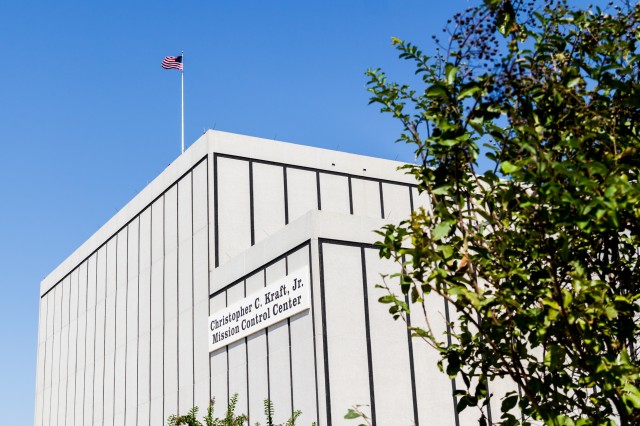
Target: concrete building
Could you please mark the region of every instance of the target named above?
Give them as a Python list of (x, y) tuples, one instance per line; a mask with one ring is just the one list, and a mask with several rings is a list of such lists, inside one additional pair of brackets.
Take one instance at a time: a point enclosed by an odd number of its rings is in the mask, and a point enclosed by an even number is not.
[[(238, 412), (248, 414), (252, 423), (264, 423), (263, 400), (268, 398), (274, 403), (278, 422), (285, 420), (294, 409), (302, 409), (301, 426), (317, 421), (318, 425), (351, 424), (342, 418), (351, 405), (367, 404), (377, 425), (450, 425), (475, 423), (475, 413), (455, 414), (452, 382), (436, 368), (437, 355), (421, 342), (412, 342), (402, 322), (393, 322), (384, 305), (379, 305), (381, 274), (394, 272), (395, 266), (378, 258), (373, 230), (407, 217), (412, 209), (424, 204), (410, 178), (398, 171), (396, 162), (209, 130), (45, 279), (41, 282), (35, 414), (35, 425), (162, 425), (170, 414), (183, 413), (195, 405), (204, 408), (213, 396), (221, 414), (230, 395), (239, 394)], [(444, 317), (444, 305), (436, 299), (429, 306)]]

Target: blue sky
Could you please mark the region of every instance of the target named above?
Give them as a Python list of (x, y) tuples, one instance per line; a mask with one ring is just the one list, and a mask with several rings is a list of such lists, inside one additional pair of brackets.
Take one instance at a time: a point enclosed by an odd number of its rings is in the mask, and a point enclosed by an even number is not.
[(0, 384), (0, 410), (5, 424), (30, 424), (33, 418), (39, 290), (39, 282), (180, 154), (180, 74), (160, 68), (162, 57), (185, 51), (185, 119), (187, 147), (208, 128), (411, 162), (411, 149), (394, 143), (400, 128), (368, 102), (364, 72), (368, 67), (381, 67), (400, 79), (411, 79), (411, 67), (399, 61), (389, 42), (392, 36), (410, 40), (429, 50), (431, 35), (440, 32), (448, 17), (469, 4), (463, 0), (440, 2), (410, 0), (294, 1), (257, 0), (253, 1), (65, 1), (1, 0), (0, 4), (2, 53), (0, 111), (0, 259), (2, 302), (0, 313)]

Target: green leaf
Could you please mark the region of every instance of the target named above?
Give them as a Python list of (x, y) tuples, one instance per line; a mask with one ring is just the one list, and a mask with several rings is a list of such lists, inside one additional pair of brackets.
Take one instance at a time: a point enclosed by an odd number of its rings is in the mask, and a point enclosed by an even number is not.
[(478, 85), (474, 84), (463, 88), (460, 92), (457, 98), (459, 100), (461, 100), (472, 96), (476, 93), (480, 91), (481, 91), (481, 89)]
[(510, 410), (515, 407), (518, 401), (518, 396), (519, 395), (515, 394), (507, 397), (502, 400), (501, 409), (502, 412), (506, 412)]
[(561, 346), (553, 344), (548, 347), (545, 356), (544, 361), (547, 366), (553, 371), (563, 367), (565, 359), (565, 350)]
[(627, 406), (636, 408), (636, 409), (640, 408), (640, 392), (635, 386), (630, 383), (626, 383), (624, 387), (623, 399)]
[(457, 354), (455, 353), (449, 353), (447, 356), (447, 366), (446, 370), (447, 374), (451, 377), (455, 377), (458, 373), (460, 370), (461, 365), (460, 360)]
[(552, 419), (551, 418), (551, 423), (548, 423), (548, 424), (560, 426), (575, 426), (575, 422), (570, 418), (565, 415), (560, 415), (556, 417)]
[(635, 408), (640, 408), (640, 396), (636, 393), (627, 393), (623, 395), (623, 398), (627, 406), (631, 406)]
[(515, 28), (515, 12), (512, 5), (510, 0), (505, 0), (502, 4), (502, 6), (499, 11), (496, 20), (496, 24), (500, 33), (504, 35), (507, 35), (512, 32)]
[(437, 142), (438, 145), (447, 147), (451, 147), (459, 144), (461, 142), (455, 139), (439, 139)]
[(501, 164), (501, 168), (504, 174), (511, 174), (521, 169), (517, 166), (508, 161), (503, 161)]
[(439, 245), (437, 248), (438, 251), (441, 252), (444, 259), (448, 259), (452, 257), (454, 250), (452, 246), (450, 245)]
[(448, 193), (451, 187), (451, 185), (447, 185), (444, 185), (434, 188), (432, 192), (436, 195), (444, 195)]
[(353, 409), (351, 408), (349, 408), (347, 414), (343, 417), (346, 419), (353, 419), (361, 417), (361, 414)]
[(467, 396), (466, 395), (460, 398), (456, 407), (457, 411), (460, 412), (464, 411), (468, 406), (469, 404), (469, 400)]
[(438, 83), (431, 85), (428, 89), (427, 87), (426, 93), (427, 97), (434, 98), (447, 98), (448, 94), (446, 89), (442, 84)]
[(567, 87), (570, 88), (571, 88), (577, 85), (583, 79), (580, 77), (576, 77), (572, 79), (567, 83)]
[(458, 69), (454, 66), (451, 64), (447, 64), (445, 67), (445, 72), (448, 85), (449, 84), (453, 84), (455, 81), (456, 74)]
[(442, 222), (435, 227), (432, 232), (432, 238), (435, 240), (439, 240), (443, 238), (444, 236), (448, 235), (452, 227), (453, 223), (450, 221), (444, 221), (446, 222)]
[(385, 304), (391, 303), (395, 303), (397, 298), (395, 296), (391, 295), (384, 295), (378, 299), (379, 302)]

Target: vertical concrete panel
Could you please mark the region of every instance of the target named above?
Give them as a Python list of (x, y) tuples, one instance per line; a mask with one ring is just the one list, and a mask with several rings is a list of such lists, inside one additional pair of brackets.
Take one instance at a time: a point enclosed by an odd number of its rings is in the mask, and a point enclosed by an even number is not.
[(164, 196), (165, 207), (164, 212), (165, 224), (164, 228), (165, 242), (165, 254), (177, 249), (178, 241), (178, 185), (174, 185), (168, 189)]
[(207, 192), (205, 163), (203, 163), (193, 171), (193, 215), (194, 219), (193, 254), (193, 315), (194, 321), (193, 325), (194, 339), (194, 404), (202, 408), (207, 407), (209, 402), (209, 384), (210, 380), (207, 324), (209, 312), (209, 233), (207, 217)]
[(63, 292), (62, 299), (62, 323), (60, 347), (60, 361), (59, 365), (60, 373), (60, 377), (58, 387), (58, 425), (64, 425), (66, 418), (66, 406), (68, 373), (69, 337), (70, 325), (69, 321), (70, 315), (70, 306), (71, 288), (70, 277), (69, 275), (62, 281), (62, 288)]
[[(439, 371), (437, 363), (440, 358), (439, 353), (420, 339), (413, 339), (414, 364), (420, 367), (415, 369), (416, 389), (418, 404), (418, 414), (420, 424), (455, 424), (455, 420), (451, 381), (446, 374)], [(443, 299), (432, 293), (425, 299), (425, 307), (433, 332), (438, 338), (446, 339), (446, 330), (445, 313)], [(411, 304), (411, 311), (411, 322), (412, 326), (426, 328), (427, 324), (422, 307), (418, 304)]]
[[(214, 169), (214, 157), (211, 152), (208, 156), (208, 202), (208, 222), (209, 244), (209, 264), (212, 269), (216, 265), (217, 249), (217, 245), (216, 240), (217, 236), (216, 219), (217, 215), (216, 211), (217, 207), (216, 202), (216, 179)], [(207, 298), (210, 297), (208, 293)]]
[(155, 425), (164, 423), (164, 404), (163, 397), (164, 391), (163, 387), (164, 381), (163, 375), (164, 357), (164, 199), (161, 197), (152, 204), (152, 250), (151, 289), (151, 360), (150, 408), (150, 424)]
[(203, 161), (192, 170), (193, 188), (193, 231), (195, 235), (201, 230), (207, 227), (208, 219), (207, 196), (207, 161)]
[(98, 254), (96, 270), (96, 345), (95, 366), (93, 386), (93, 415), (94, 423), (100, 424), (104, 424), (105, 383), (105, 361), (107, 353), (107, 336), (110, 332), (110, 327), (107, 327), (107, 314), (111, 313), (107, 303), (107, 293), (110, 289), (107, 285), (107, 258), (110, 252), (106, 244), (98, 250)]
[[(402, 320), (394, 321), (388, 311), (389, 305), (379, 303), (378, 299), (382, 296), (387, 294), (386, 290), (376, 288), (377, 284), (383, 284), (380, 274), (388, 274), (398, 273), (398, 266), (387, 260), (381, 260), (376, 249), (365, 249), (366, 281), (368, 297), (369, 325), (371, 344), (373, 379), (375, 394), (376, 420), (378, 424), (414, 424), (413, 397), (410, 364), (409, 344), (406, 324)], [(399, 287), (393, 290), (399, 292)]]
[(292, 168), (287, 168), (287, 187), (289, 224), (311, 210), (317, 210), (318, 206), (317, 193), (316, 173), (311, 171)]
[(193, 243), (192, 240), (193, 236), (192, 189), (192, 184), (191, 175), (187, 175), (178, 182), (177, 194), (178, 208), (178, 284), (179, 297), (178, 306), (179, 315), (184, 310), (191, 309), (193, 305), (192, 260)]
[(348, 179), (346, 176), (342, 176), (324, 173), (320, 173), (321, 208), (323, 211), (336, 212), (350, 214), (350, 205), (349, 196)]
[[(316, 386), (314, 347), (313, 340), (314, 336), (313, 327), (312, 313), (309, 309), (290, 318), (292, 379), (293, 409), (302, 411), (299, 421), (300, 425), (307, 425), (317, 421)], [(305, 246), (291, 254), (287, 258), (289, 271), (294, 271), (299, 268), (310, 265), (309, 247)]]
[[(246, 340), (242, 339), (227, 346), (229, 373), (229, 393), (230, 397), (238, 393), (238, 402), (236, 408), (236, 413), (248, 413), (248, 402), (247, 397), (248, 393), (247, 386), (247, 353)], [(228, 306), (243, 299), (245, 294), (244, 282), (242, 281), (227, 290), (227, 306)]]
[(181, 412), (187, 410), (193, 406), (193, 386), (194, 382), (193, 369), (193, 261), (192, 253), (193, 245), (192, 185), (191, 174), (188, 174), (178, 182), (178, 294), (178, 318), (179, 376), (178, 380), (179, 386), (179, 408)]
[(380, 202), (381, 201), (379, 187), (379, 182), (370, 180), (352, 178), (351, 181), (352, 191), (353, 213), (355, 215), (366, 216), (376, 218), (380, 218), (382, 213)]
[(138, 299), (139, 312), (138, 321), (138, 381), (137, 422), (138, 426), (149, 425), (150, 377), (150, 359), (151, 355), (150, 350), (150, 300), (151, 294), (150, 290), (151, 268), (151, 209), (147, 208), (140, 216), (139, 233), (139, 266)]
[(95, 351), (96, 327), (96, 300), (97, 292), (96, 286), (97, 253), (95, 253), (88, 259), (87, 266), (87, 326), (86, 335), (85, 370), (84, 391), (85, 395), (84, 400), (84, 409), (83, 414), (84, 424), (93, 424), (94, 414), (94, 389), (95, 367), (95, 359), (96, 355)]
[(164, 413), (169, 415), (178, 413), (178, 277), (177, 248), (178, 241), (177, 220), (177, 186), (173, 185), (165, 194), (165, 226), (164, 230), (165, 242), (164, 313), (165, 320), (164, 351)]
[(38, 337), (37, 366), (36, 379), (36, 395), (34, 409), (34, 426), (41, 426), (43, 418), (43, 404), (45, 381), (46, 337), (47, 311), (47, 296), (40, 297), (39, 306)]
[(162, 325), (152, 329), (151, 334), (151, 383), (150, 420), (151, 424), (162, 424), (165, 418), (164, 413), (163, 382), (164, 384), (163, 371), (163, 355), (162, 346), (163, 342), (162, 335)]
[(194, 405), (203, 408), (209, 406), (209, 392), (210, 382), (209, 365), (208, 342), (207, 323), (209, 307), (209, 300), (204, 300), (197, 303), (194, 307), (194, 382)]
[(209, 247), (208, 188), (207, 179), (208, 173), (206, 160), (195, 167), (192, 173), (193, 185), (193, 250), (193, 314), (194, 322), (193, 326), (194, 338), (194, 404), (204, 410), (209, 405), (210, 380), (207, 325), (209, 309)]
[(164, 413), (178, 413), (178, 336), (177, 296), (177, 262), (176, 251), (168, 254), (167, 260), (166, 281), (165, 315), (167, 315), (165, 322), (164, 355), (164, 390), (165, 394), (164, 399)]
[[(227, 348), (224, 347), (210, 353), (211, 389), (211, 399), (215, 400), (217, 407), (217, 412), (220, 413), (225, 409), (228, 398), (228, 367)], [(210, 299), (210, 311), (212, 314), (226, 307), (226, 297), (225, 293), (221, 293)]]
[(47, 316), (45, 356), (44, 381), (43, 410), (43, 425), (49, 425), (50, 423), (52, 384), (53, 372), (53, 357), (54, 337), (55, 307), (55, 288), (52, 288), (46, 296), (47, 306)]
[(179, 408), (180, 412), (184, 412), (193, 406), (193, 349), (192, 322), (191, 320), (192, 310), (188, 309), (181, 313), (178, 320), (179, 326), (179, 366), (178, 370), (179, 376)]
[(282, 228), (285, 224), (284, 180), (282, 167), (257, 163), (253, 163), (253, 185), (255, 242), (258, 242)]
[(413, 205), (413, 209), (417, 211), (421, 206), (429, 212), (431, 212), (431, 206), (428, 197), (426, 193), (419, 193), (417, 187), (412, 187), (411, 192)]
[[(267, 338), (265, 329), (263, 329), (247, 337), (247, 357), (249, 366), (248, 371), (248, 397), (249, 401), (247, 414), (249, 415), (250, 424), (260, 423), (265, 424), (266, 420), (263, 411), (263, 400), (269, 398), (268, 367)], [(260, 271), (247, 278), (245, 282), (247, 295), (251, 295), (261, 290), (264, 286), (264, 272)]]
[(43, 405), (42, 425), (48, 425), (51, 423), (50, 420), (50, 414), (51, 408), (50, 410), (51, 402), (51, 386), (44, 388)]
[[(161, 260), (164, 256), (164, 197), (162, 196), (155, 200), (151, 206), (151, 262), (152, 266), (156, 264), (157, 261)], [(153, 281), (152, 285), (156, 283)]]
[(75, 393), (76, 389), (77, 348), (78, 332), (78, 282), (79, 268), (77, 268), (70, 274), (70, 286), (69, 295), (70, 299), (69, 310), (69, 331), (68, 346), (67, 369), (67, 374), (66, 399), (65, 416), (64, 425), (74, 426), (75, 416), (74, 407), (76, 403), (76, 397)]
[(55, 305), (54, 314), (53, 351), (52, 369), (51, 390), (49, 421), (49, 425), (57, 425), (58, 416), (59, 387), (60, 377), (60, 363), (61, 341), (62, 315), (63, 308), (62, 304), (63, 300), (63, 289), (61, 284), (58, 284), (54, 289), (54, 301)]
[(209, 312), (208, 289), (208, 236), (206, 228), (202, 228), (194, 237), (193, 244), (194, 249), (193, 256), (194, 257), (193, 264), (194, 302), (193, 315), (194, 321), (193, 325), (194, 371), (194, 404), (200, 407), (204, 407), (208, 406), (209, 400), (209, 365), (208, 342), (208, 318)]
[[(479, 407), (473, 407), (469, 406), (458, 414), (459, 420), (461, 425), (466, 425), (477, 424), (482, 413)], [(449, 322), (453, 324), (457, 323), (460, 315), (455, 307), (447, 301), (449, 313)], [(455, 378), (456, 384), (456, 389), (468, 389), (463, 379), (459, 376)], [(471, 381), (469, 388), (474, 389), (478, 385), (477, 379), (473, 378)], [(454, 333), (460, 330), (455, 330), (454, 326)], [(455, 337), (451, 340), (456, 341)], [(493, 391), (490, 387), (489, 392)], [(486, 410), (484, 410), (486, 415)]]
[(323, 336), (325, 328), (323, 322), (322, 306), (323, 302), (323, 271), (320, 253), (320, 245), (318, 240), (312, 240), (310, 245), (311, 253), (311, 272), (313, 285), (312, 292), (312, 306), (311, 311), (314, 318), (315, 350), (316, 372), (315, 374), (317, 387), (318, 417), (318, 425), (324, 425), (328, 424), (327, 417), (328, 410), (327, 401), (327, 393), (325, 377), (326, 364), (324, 355), (325, 355)]
[[(498, 378), (489, 383), (489, 391), (491, 395), (490, 403), (491, 409), (492, 421), (496, 423), (502, 414), (501, 407), (502, 400), (508, 392), (514, 392), (518, 393), (518, 385), (509, 376), (504, 378)], [(515, 407), (509, 411), (517, 417), (519, 412), (517, 407)]]
[[(116, 253), (117, 251), (116, 282), (117, 291), (120, 292), (120, 288), (125, 288), (127, 284), (129, 272), (128, 267), (128, 263), (129, 227), (127, 226), (118, 233)], [(120, 330), (120, 326), (117, 324), (116, 334)]]
[(128, 268), (127, 262), (128, 256), (128, 228), (125, 228), (120, 231), (117, 238), (116, 259), (116, 304), (115, 327), (115, 350), (114, 373), (114, 425), (121, 425), (125, 422), (124, 417), (125, 411), (126, 389), (127, 315), (127, 290)]
[(87, 262), (85, 261), (79, 266), (78, 283), (78, 302), (77, 337), (75, 394), (74, 405), (74, 425), (84, 425), (85, 378), (86, 372), (86, 366), (87, 338), (86, 340), (88, 318), (87, 317), (87, 288), (88, 284), (87, 277)]
[(219, 264), (222, 264), (251, 246), (250, 194), (249, 171), (249, 163), (245, 161), (222, 158), (217, 159), (217, 175), (218, 205), (216, 206), (218, 218), (218, 254)]
[(201, 302), (205, 302), (209, 300), (209, 267), (208, 262), (209, 240), (209, 236), (206, 229), (201, 229), (198, 233), (193, 236), (193, 299), (194, 305)]
[(410, 191), (410, 187), (402, 185), (383, 183), (382, 188), (385, 218), (397, 221), (408, 219), (411, 211)]
[(106, 246), (102, 246), (97, 252), (96, 283), (95, 344), (94, 372), (93, 391), (93, 420), (94, 424), (103, 424), (104, 408), (104, 382), (105, 350), (106, 298), (106, 259), (107, 253)]
[[(270, 399), (274, 406), (276, 415), (274, 422), (278, 423), (286, 421), (292, 411), (291, 404), (291, 391), (289, 341), (289, 328), (287, 319), (268, 327), (269, 351), (269, 371)], [(286, 276), (286, 263), (284, 258), (269, 266), (266, 270), (266, 286)]]
[(106, 290), (105, 313), (105, 335), (104, 380), (104, 408), (103, 421), (105, 425), (112, 425), (113, 421), (114, 407), (115, 373), (114, 369), (115, 359), (116, 314), (117, 290), (116, 284), (117, 252), (117, 235), (107, 242), (106, 269)]
[(139, 304), (138, 294), (139, 266), (139, 219), (135, 218), (128, 226), (127, 241), (127, 285), (126, 289), (127, 299), (127, 326), (126, 334), (127, 338), (126, 349), (126, 361), (125, 368), (126, 372), (125, 401), (125, 419), (124, 423), (128, 426), (136, 426), (137, 418), (138, 384), (138, 326)]
[(324, 287), (326, 318), (327, 352), (329, 377), (330, 411), (333, 421), (339, 423), (349, 408), (355, 404), (371, 405), (370, 396), (366, 338), (363, 287), (363, 281), (359, 248), (323, 243)]

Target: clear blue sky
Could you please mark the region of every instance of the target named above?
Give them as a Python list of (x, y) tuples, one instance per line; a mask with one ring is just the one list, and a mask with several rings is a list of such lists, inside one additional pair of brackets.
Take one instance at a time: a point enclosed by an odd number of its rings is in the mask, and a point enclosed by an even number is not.
[(0, 107), (0, 283), (2, 302), (0, 310), (0, 410), (3, 424), (32, 424), (34, 403), (39, 282), (175, 159), (180, 153), (180, 72), (159, 67), (163, 56), (185, 52), (186, 144), (191, 144), (208, 128), (411, 162), (411, 150), (394, 143), (399, 129), (389, 117), (379, 114), (376, 106), (368, 106), (364, 72), (368, 67), (382, 67), (400, 78), (412, 76), (408, 64), (398, 61), (389, 41), (392, 36), (412, 40), (429, 50), (431, 34), (440, 32), (448, 17), (469, 4), (465, 1), (387, 0), (317, 1), (283, 0), (219, 1), (11, 1), (0, 1), (2, 61)]

